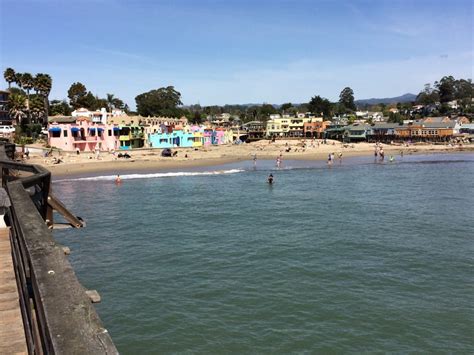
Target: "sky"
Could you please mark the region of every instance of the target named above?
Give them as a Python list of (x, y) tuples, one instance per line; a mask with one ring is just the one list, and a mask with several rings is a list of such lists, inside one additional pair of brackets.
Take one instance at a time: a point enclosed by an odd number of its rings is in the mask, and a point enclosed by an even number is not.
[(50, 99), (66, 99), (69, 86), (78, 81), (86, 85), (87, 89), (103, 98), (110, 92), (134, 108), (136, 95), (150, 90), (172, 85), (181, 93), (183, 104), (220, 105), (224, 104), (306, 102), (316, 94), (336, 102), (342, 89), (347, 86), (352, 87), (356, 99), (398, 96), (409, 92), (417, 94), (426, 83), (432, 83), (446, 75), (467, 79), (473, 77), (473, 2), (461, 0), (378, 1), (268, 0), (27, 0), (0, 0), (0, 70), (13, 67), (17, 72), (48, 73), (54, 78)]

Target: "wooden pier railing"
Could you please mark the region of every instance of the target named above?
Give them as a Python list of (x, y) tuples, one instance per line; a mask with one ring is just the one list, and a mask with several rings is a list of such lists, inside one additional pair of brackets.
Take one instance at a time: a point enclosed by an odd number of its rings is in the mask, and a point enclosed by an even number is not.
[(28, 350), (29, 354), (116, 354), (117, 350), (111, 338), (97, 314), (85, 289), (79, 282), (72, 267), (68, 261), (63, 247), (56, 243), (52, 235), (52, 208), (49, 203), (51, 175), (49, 171), (39, 166), (20, 163), (10, 160), (14, 155), (15, 146), (7, 143), (0, 145), (0, 161), (2, 184), (9, 196), (11, 204), (7, 216), (9, 222), (13, 261), (18, 288), (20, 305)]

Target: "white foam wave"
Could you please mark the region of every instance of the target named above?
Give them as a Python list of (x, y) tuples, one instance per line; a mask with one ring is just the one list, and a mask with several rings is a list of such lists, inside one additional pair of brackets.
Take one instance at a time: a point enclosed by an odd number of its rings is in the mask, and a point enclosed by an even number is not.
[[(245, 171), (242, 169), (231, 169), (229, 170), (206, 171), (204, 172), (170, 172), (160, 173), (138, 174), (130, 174), (120, 175), (121, 180), (141, 179), (160, 178), (174, 177), (193, 176), (206, 176), (215, 175), (232, 174), (239, 173)], [(98, 176), (80, 178), (66, 179), (56, 180), (55, 182), (82, 181), (111, 181), (115, 180), (117, 175), (106, 175), (102, 176)]]

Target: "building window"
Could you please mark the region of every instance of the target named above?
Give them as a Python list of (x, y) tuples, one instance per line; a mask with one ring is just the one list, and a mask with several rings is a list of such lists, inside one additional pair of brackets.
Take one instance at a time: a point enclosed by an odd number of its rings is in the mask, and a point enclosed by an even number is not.
[(67, 130), (63, 130), (64, 137), (68, 137), (68, 131)]
[(108, 131), (108, 136), (112, 136), (112, 131), (110, 128)]

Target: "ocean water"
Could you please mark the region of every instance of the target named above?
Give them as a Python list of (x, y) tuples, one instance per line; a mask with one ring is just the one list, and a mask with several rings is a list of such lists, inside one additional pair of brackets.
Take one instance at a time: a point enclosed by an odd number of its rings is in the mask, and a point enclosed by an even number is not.
[[(115, 186), (112, 175), (54, 181), (53, 190), (69, 208), (88, 222), (85, 230), (55, 230), (56, 240), (72, 248), (70, 259), (82, 284), (87, 288), (98, 290), (103, 299), (96, 307), (120, 352), (124, 354), (210, 353), (273, 353), (408, 352), (474, 353), (474, 154), (458, 154), (396, 157), (393, 163), (375, 163), (372, 157), (348, 159), (329, 167), (324, 162), (284, 161), (282, 169), (275, 169), (273, 161), (244, 162), (216, 167), (123, 175), (123, 184)], [(269, 186), (265, 180), (270, 172), (275, 176), (275, 183)]]

